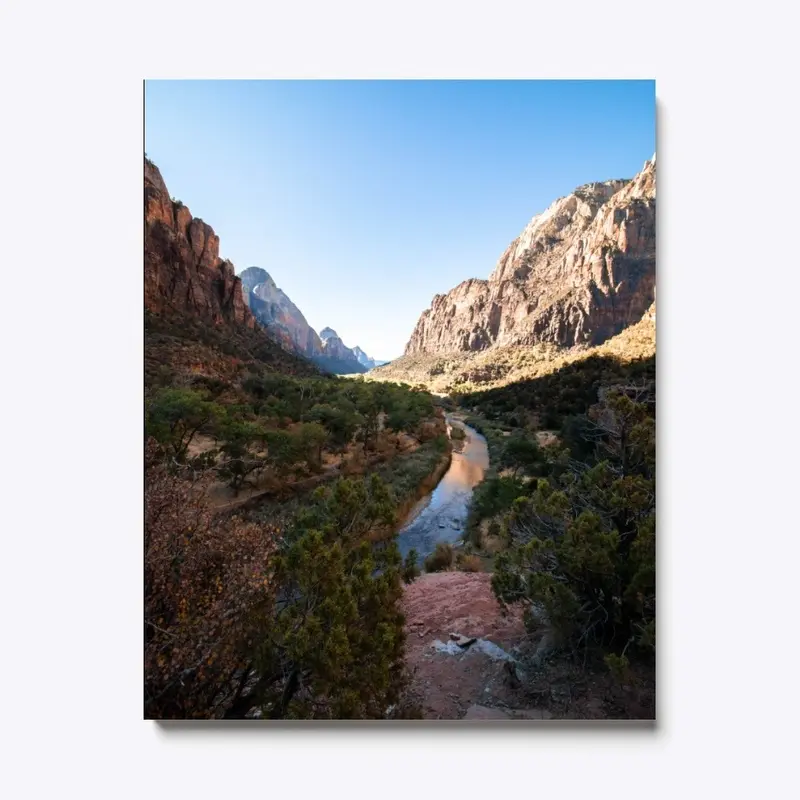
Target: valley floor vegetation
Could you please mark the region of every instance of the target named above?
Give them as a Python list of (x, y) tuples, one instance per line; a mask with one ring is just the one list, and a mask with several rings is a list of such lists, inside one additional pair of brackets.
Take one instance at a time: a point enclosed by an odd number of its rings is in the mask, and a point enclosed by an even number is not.
[[(532, 639), (544, 651), (570, 658), (580, 674), (603, 672), (609, 677), (619, 716), (653, 717), (654, 713), (655, 633), (655, 358), (626, 361), (610, 356), (590, 356), (543, 377), (456, 398), (471, 415), (466, 421), (486, 436), (493, 466), (485, 481), (476, 488), (467, 525), (468, 551), (491, 557), (493, 564), (492, 586), (501, 604), (521, 604)], [(531, 674), (542, 672), (540, 662)]]
[[(401, 563), (394, 535), (403, 508), (416, 497), (421, 483), (450, 452), (444, 421), (427, 392), (324, 375), (299, 366), (295, 375), (283, 373), (235, 348), (225, 354), (214, 341), (201, 346), (162, 331), (150, 331), (146, 347), (145, 458), (145, 717), (160, 719), (223, 718), (394, 718), (417, 714), (404, 699), (405, 675), (403, 618), (398, 606), (403, 584), (418, 573), (415, 563)], [(212, 347), (217, 369), (193, 370), (186, 349)], [(273, 354), (281, 369), (292, 360)], [(257, 504), (237, 503), (257, 493)], [(220, 506), (220, 491), (228, 502)]]
[[(276, 346), (254, 351), (247, 336), (234, 340), (212, 330), (204, 339), (150, 320), (145, 347), (145, 717), (157, 719), (395, 719), (421, 716), (407, 692), (404, 621), (399, 605), (404, 585), (426, 570), (492, 571), (492, 588), (501, 605), (523, 607), (532, 655), (521, 687), (535, 697), (541, 672), (566, 666), (575, 682), (603, 683), (613, 700), (609, 716), (647, 718), (654, 716), (655, 617), (655, 356), (625, 358), (609, 348), (568, 361), (551, 373), (499, 387), (434, 398), (424, 387), (325, 375)], [(487, 437), (491, 468), (473, 494), (463, 549), (442, 544), (420, 564), (413, 552), (402, 562), (394, 536), (406, 513), (447, 467), (452, 449), (441, 407), (466, 413), (466, 422)]]

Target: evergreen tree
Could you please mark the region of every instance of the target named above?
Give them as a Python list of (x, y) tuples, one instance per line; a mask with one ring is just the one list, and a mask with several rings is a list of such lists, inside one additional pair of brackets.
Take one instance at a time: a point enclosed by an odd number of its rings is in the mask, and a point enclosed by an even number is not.
[(316, 490), (314, 506), (298, 518), (290, 537), (291, 543), (275, 561), (276, 580), (280, 588), (277, 602), (278, 612), (259, 638), (256, 654), (256, 669), (260, 676), (253, 693), (269, 718), (382, 718), (404, 688), (404, 620), (397, 604), (402, 594), (401, 559), (392, 536), (375, 536), (376, 528), (384, 527), (389, 533), (394, 514), (387, 488), (375, 475), (368, 481), (340, 480), (333, 487)]
[(551, 480), (540, 480), (533, 496), (517, 498), (506, 522), (513, 546), (497, 557), (493, 586), (500, 600), (507, 603), (521, 602), (527, 607), (531, 624), (547, 623), (561, 643), (594, 643), (613, 649), (637, 646), (644, 651), (655, 647), (655, 426), (647, 403), (638, 403), (619, 392), (611, 392), (589, 412), (591, 436), (605, 458), (592, 466), (575, 462)]

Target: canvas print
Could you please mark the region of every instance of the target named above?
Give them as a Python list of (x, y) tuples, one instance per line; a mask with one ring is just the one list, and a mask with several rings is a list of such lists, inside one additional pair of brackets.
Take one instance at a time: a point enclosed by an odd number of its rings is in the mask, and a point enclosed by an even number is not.
[(146, 81), (144, 141), (144, 718), (162, 720), (374, 720), (451, 720), (546, 724), (554, 720), (653, 720), (655, 716), (656, 568), (655, 465), (656, 109), (654, 81)]

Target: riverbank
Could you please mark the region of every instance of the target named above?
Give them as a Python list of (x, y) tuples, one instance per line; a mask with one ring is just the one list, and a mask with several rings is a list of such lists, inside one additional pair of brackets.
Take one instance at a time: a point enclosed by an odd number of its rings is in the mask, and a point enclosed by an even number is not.
[(443, 472), (439, 470), (432, 474), (429, 484), (433, 489), (430, 494), (415, 504), (398, 532), (398, 546), (404, 558), (413, 548), (421, 560), (434, 551), (438, 543), (443, 542), (453, 545), (463, 537), (473, 489), (482, 481), (489, 464), (488, 450), (484, 437), (468, 426), (457, 416), (447, 413), (446, 420), (450, 430), (457, 429), (464, 433), (459, 442), (462, 446), (457, 449), (453, 446), (452, 438), (448, 438), (450, 450), (450, 459)]
[(414, 518), (417, 507), (424, 498), (435, 489), (452, 464), (453, 445), (449, 437), (446, 451), (441, 457), (433, 471), (420, 482), (414, 495), (409, 497), (398, 506), (396, 515), (398, 522), (398, 531)]

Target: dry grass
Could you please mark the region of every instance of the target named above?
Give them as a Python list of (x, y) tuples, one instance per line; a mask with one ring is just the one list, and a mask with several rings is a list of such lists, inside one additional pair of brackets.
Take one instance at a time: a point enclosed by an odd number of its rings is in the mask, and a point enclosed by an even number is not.
[(483, 564), (481, 559), (479, 556), (472, 554), (468, 555), (464, 554), (459, 554), (456, 564), (458, 570), (464, 572), (481, 572)]
[(424, 562), (424, 567), (426, 572), (438, 572), (450, 569), (453, 564), (454, 558), (454, 554), (453, 547), (447, 543), (439, 542), (436, 546), (435, 551), (426, 558)]

